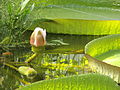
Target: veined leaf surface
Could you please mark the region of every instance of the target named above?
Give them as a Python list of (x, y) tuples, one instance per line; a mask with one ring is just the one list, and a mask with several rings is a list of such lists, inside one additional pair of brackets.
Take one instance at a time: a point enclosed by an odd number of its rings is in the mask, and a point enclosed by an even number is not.
[(119, 90), (120, 88), (112, 79), (106, 76), (97, 74), (83, 74), (83, 75), (66, 77), (62, 78), (54, 79), (50, 80), (46, 80), (40, 81), (24, 87), (18, 90), (36, 90), (34, 89), (41, 90)]
[[(120, 83), (120, 63), (119, 65), (120, 59), (120, 53), (119, 55), (120, 51), (119, 52), (120, 48), (120, 34), (115, 34), (117, 35), (111, 35), (103, 37), (102, 38), (96, 39), (88, 43), (85, 47), (85, 51), (86, 55), (84, 55), (88, 58), (89, 64), (92, 69), (93, 70), (98, 72), (109, 76), (115, 80), (116, 81)], [(99, 61), (100, 60), (102, 61)]]

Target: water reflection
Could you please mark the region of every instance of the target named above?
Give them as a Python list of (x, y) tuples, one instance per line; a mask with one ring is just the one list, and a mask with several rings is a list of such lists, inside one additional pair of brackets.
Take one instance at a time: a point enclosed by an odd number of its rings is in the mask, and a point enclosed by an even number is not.
[[(2, 44), (1, 46), (0, 65), (0, 90), (4, 89), (8, 90), (13, 90), (19, 87), (33, 82), (47, 79), (51, 79), (61, 77), (83, 73), (83, 62), (81, 58), (84, 56), (84, 47), (89, 41), (98, 37), (100, 36), (86, 36), (62, 35), (58, 35), (48, 34), (47, 41), (48, 44), (51, 40), (60, 40), (64, 43), (68, 43), (70, 45), (49, 45), (45, 47), (45, 51), (42, 53), (38, 53), (40, 54), (29, 63), (25, 63), (25, 60), (30, 57), (33, 53), (31, 50), (31, 46), (28, 44), (24, 46), (8, 46), (6, 50), (6, 48), (2, 48)], [(20, 66), (28, 66), (32, 68), (37, 71), (37, 76), (33, 79), (31, 79), (24, 75), (20, 74), (17, 70)], [(9, 52), (13, 54), (5, 55), (5, 52)], [(4, 56), (3, 54), (4, 52)]]

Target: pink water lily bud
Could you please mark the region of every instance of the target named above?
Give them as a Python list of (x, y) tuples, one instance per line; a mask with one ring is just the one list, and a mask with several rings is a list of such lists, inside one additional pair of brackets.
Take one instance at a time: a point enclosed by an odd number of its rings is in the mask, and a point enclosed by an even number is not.
[(31, 35), (30, 40), (30, 44), (37, 47), (46, 45), (46, 30), (44, 30), (41, 28), (38, 27), (36, 28), (35, 29)]

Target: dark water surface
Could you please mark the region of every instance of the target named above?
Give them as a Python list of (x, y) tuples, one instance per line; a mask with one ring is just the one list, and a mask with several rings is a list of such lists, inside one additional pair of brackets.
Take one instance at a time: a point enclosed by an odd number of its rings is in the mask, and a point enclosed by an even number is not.
[[(48, 44), (45, 48), (45, 49), (44, 53), (39, 54), (31, 63), (27, 64), (26, 65), (25, 60), (31, 56), (32, 56), (33, 52), (31, 51), (31, 47), (29, 44), (22, 46), (10, 46), (6, 48), (3, 48), (3, 45), (0, 45), (0, 54), (1, 52), (0, 59), (0, 90), (13, 90), (20, 87), (21, 86), (26, 85), (30, 83), (42, 80), (51, 79), (61, 77), (83, 73), (82, 63), (83, 65), (83, 63), (81, 59), (84, 55), (84, 46), (90, 41), (100, 36), (87, 36), (69, 35), (62, 35), (48, 34), (47, 38), (47, 42)], [(37, 71), (37, 74), (35, 78), (31, 79), (26, 76), (21, 74), (16, 70), (12, 67), (11, 66), (15, 66), (14, 67), (18, 68), (21, 66), (28, 66), (32, 68)], [(57, 43), (51, 42), (51, 40), (57, 40)], [(7, 54), (5, 54), (5, 53), (7, 52), (11, 52)], [(12, 65), (10, 66), (8, 65)]]

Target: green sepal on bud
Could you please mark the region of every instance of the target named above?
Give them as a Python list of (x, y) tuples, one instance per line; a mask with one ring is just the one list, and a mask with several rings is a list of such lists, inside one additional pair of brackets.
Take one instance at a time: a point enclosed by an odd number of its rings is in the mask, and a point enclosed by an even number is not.
[(37, 74), (37, 73), (33, 68), (25, 66), (20, 66), (18, 69), (19, 73), (23, 75), (26, 75), (28, 78), (33, 79)]
[(45, 46), (42, 46), (38, 47), (32, 46), (31, 48), (34, 53), (43, 53), (45, 50)]

